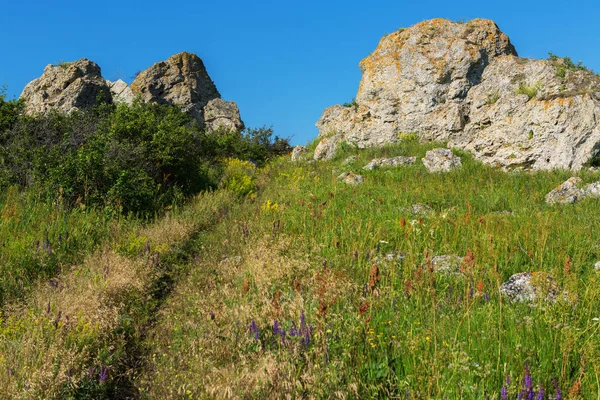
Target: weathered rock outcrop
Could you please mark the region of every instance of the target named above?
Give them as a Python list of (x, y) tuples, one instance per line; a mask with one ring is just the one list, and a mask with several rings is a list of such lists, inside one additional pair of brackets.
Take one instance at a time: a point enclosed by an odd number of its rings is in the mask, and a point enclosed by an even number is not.
[(106, 82), (110, 90), (112, 96), (113, 102), (118, 103), (125, 103), (131, 105), (135, 97), (132, 90), (127, 84), (127, 83), (120, 79), (114, 82), (107, 80)]
[(377, 146), (398, 141), (403, 134), (413, 133), (421, 140), (443, 140), (453, 146), (471, 151), (476, 158), (488, 163), (507, 168), (521, 167), (535, 169), (579, 169), (600, 152), (600, 108), (600, 79), (589, 71), (566, 69), (562, 59), (536, 60), (519, 58), (509, 39), (492, 21), (477, 19), (463, 24), (435, 18), (383, 37), (375, 52), (359, 63), (363, 74), (355, 103), (348, 107), (337, 105), (326, 109), (317, 124), (321, 137), (334, 137), (354, 143), (360, 147)]
[(239, 110), (235, 103), (222, 100), (217, 88), (209, 76), (201, 59), (194, 54), (183, 52), (172, 56), (167, 60), (156, 63), (146, 70), (138, 74), (131, 86), (133, 93), (140, 96), (143, 101), (154, 102), (160, 104), (171, 104), (179, 106), (185, 111), (194, 116), (201, 126), (210, 131), (215, 130), (221, 126), (242, 131), (244, 125), (240, 118)]
[(47, 65), (42, 76), (29, 83), (24, 89), (20, 97), (24, 102), (27, 115), (45, 114), (51, 110), (56, 110), (64, 112), (69, 112), (75, 109), (82, 109), (96, 105), (99, 98), (111, 103), (112, 99), (109, 87), (102, 77), (100, 67), (95, 63), (84, 58), (74, 62), (56, 65)]

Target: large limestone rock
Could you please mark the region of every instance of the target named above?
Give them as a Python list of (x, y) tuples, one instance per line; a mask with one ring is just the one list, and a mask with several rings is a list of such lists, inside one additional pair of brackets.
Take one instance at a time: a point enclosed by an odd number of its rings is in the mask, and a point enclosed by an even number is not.
[(506, 168), (555, 169), (579, 169), (600, 152), (600, 102), (600, 79), (589, 71), (569, 71), (560, 59), (548, 60), (520, 59), (508, 38), (492, 21), (477, 19), (463, 24), (435, 18), (383, 37), (376, 50), (359, 64), (363, 74), (355, 104), (349, 107), (337, 105), (326, 109), (317, 124), (322, 137), (334, 136), (362, 147), (378, 146), (398, 141), (403, 134), (413, 133), (421, 140), (444, 140), (452, 146), (471, 151), (478, 160)]
[(143, 101), (180, 106), (183, 110), (193, 115), (200, 125), (209, 131), (213, 131), (221, 127), (239, 130), (243, 129), (244, 125), (240, 118), (239, 110), (235, 103), (222, 100), (217, 88), (209, 76), (202, 61), (197, 55), (185, 52), (173, 55), (165, 61), (159, 62), (139, 74), (131, 85), (133, 93), (140, 96)]
[(67, 112), (77, 109), (83, 109), (96, 105), (99, 99), (111, 103), (112, 97), (108, 85), (102, 77), (100, 68), (96, 63), (84, 58), (70, 63), (62, 63), (58, 65), (47, 65), (42, 76), (29, 83), (24, 89), (20, 97), (24, 101), (26, 115), (46, 114), (51, 110)]
[(130, 105), (132, 104), (135, 97), (131, 89), (127, 83), (120, 79), (113, 82), (109, 80), (105, 80), (110, 90), (112, 96), (113, 102), (118, 103), (124, 103)]

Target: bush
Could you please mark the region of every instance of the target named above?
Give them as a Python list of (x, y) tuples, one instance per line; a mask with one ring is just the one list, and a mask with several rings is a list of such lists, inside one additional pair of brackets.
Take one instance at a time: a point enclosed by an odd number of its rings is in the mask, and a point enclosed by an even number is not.
[[(127, 213), (149, 216), (172, 204), (181, 202), (185, 197), (216, 186), (221, 182), (222, 160), (232, 158), (251, 160), (261, 167), (272, 157), (291, 151), (288, 141), (274, 136), (271, 128), (251, 129), (244, 133), (224, 130), (207, 135), (178, 107), (137, 102), (132, 105), (102, 105), (86, 111), (75, 111), (67, 115), (56, 113), (37, 118), (13, 115), (22, 106), (18, 103), (11, 104), (8, 112), (3, 112), (5, 107), (2, 101), (0, 110), (0, 121), (6, 120), (6, 128), (0, 135), (0, 188), (17, 184), (22, 187), (37, 186), (48, 199), (55, 199), (59, 196), (68, 204), (96, 205)], [(248, 190), (244, 182), (236, 182), (241, 192)]]
[(240, 196), (251, 195), (256, 189), (256, 166), (250, 162), (237, 159), (229, 159), (225, 161), (225, 166), (220, 186), (230, 190)]

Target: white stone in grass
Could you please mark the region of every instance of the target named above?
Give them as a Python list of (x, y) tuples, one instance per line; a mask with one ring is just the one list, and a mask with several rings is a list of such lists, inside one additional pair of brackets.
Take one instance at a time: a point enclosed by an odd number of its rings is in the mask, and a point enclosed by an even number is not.
[(462, 166), (461, 160), (459, 156), (454, 155), (450, 149), (440, 148), (439, 148), (428, 151), (427, 152), (425, 157), (421, 159), (424, 165), (429, 172), (447, 172)]
[(434, 256), (431, 260), (432, 267), (434, 272), (446, 274), (460, 274), (460, 265), (462, 264), (463, 258), (457, 255), (440, 255), (438, 256)]
[[(552, 276), (544, 272), (523, 272), (512, 275), (507, 282), (503, 283), (500, 288), (501, 292), (511, 301), (516, 302), (532, 302), (537, 301), (540, 297), (549, 302), (556, 302), (559, 290), (555, 280)], [(569, 297), (565, 292), (565, 298)]]
[(414, 164), (416, 161), (416, 157), (412, 156), (398, 156), (391, 158), (379, 158), (373, 159), (370, 163), (363, 167), (364, 170), (371, 170), (382, 167), (393, 167)]
[(596, 272), (599, 273), (600, 273), (600, 261), (599, 261), (595, 263), (594, 267)]
[(351, 185), (355, 185), (362, 184), (364, 181), (364, 177), (361, 175), (354, 174), (353, 172), (345, 172), (338, 176), (338, 180), (340, 180), (347, 184)]
[(582, 180), (578, 177), (572, 177), (554, 189), (545, 196), (546, 203), (551, 204), (571, 204), (576, 202), (580, 200), (586, 196), (586, 191), (578, 187)]
[(292, 152), (291, 159), (291, 161), (295, 162), (300, 161), (303, 159), (307, 150), (305, 146), (295, 146)]

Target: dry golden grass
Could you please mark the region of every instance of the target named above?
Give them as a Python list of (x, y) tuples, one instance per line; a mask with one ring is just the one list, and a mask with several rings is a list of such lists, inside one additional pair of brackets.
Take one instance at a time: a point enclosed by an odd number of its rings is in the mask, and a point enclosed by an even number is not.
[[(107, 345), (110, 351), (121, 345), (122, 338), (115, 332), (129, 293), (145, 293), (154, 278), (153, 259), (159, 251), (165, 252), (174, 244), (184, 239), (195, 229), (196, 223), (187, 213), (175, 216), (168, 216), (148, 226), (139, 229), (135, 236), (147, 239), (152, 245), (149, 251), (132, 258), (108, 249), (104, 249), (85, 258), (81, 265), (74, 266), (50, 281), (40, 283), (24, 302), (8, 306), (4, 324), (0, 324), (0, 386), (3, 390), (2, 398), (38, 399), (56, 395), (56, 391), (70, 379), (77, 381), (88, 373), (85, 367), (98, 356), (98, 348)], [(215, 211), (212, 203), (224, 200), (224, 195), (205, 195), (200, 197), (189, 207), (196, 211), (206, 208)]]

